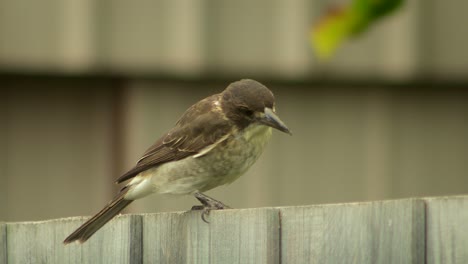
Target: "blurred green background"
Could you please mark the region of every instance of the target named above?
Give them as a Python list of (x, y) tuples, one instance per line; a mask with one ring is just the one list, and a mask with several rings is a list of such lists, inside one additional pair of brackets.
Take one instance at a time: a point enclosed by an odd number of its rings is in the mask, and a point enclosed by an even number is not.
[[(131, 167), (151, 144), (173, 125), (186, 108), (200, 99), (224, 89), (230, 82), (243, 78), (253, 78), (267, 85), (276, 95), (278, 113), (293, 131), (292, 137), (275, 132), (264, 154), (248, 173), (232, 184), (207, 193), (236, 208), (345, 202), (423, 196), (463, 194), (468, 192), (468, 36), (466, 29), (468, 1), (411, 0), (357, 37), (343, 44), (328, 61), (319, 60), (310, 43), (310, 30), (331, 4), (342, 4), (350, 1), (300, 0), (243, 0), (237, 1), (215, 0), (60, 1), (0, 0), (0, 221), (22, 221), (94, 214), (120, 189), (114, 183), (115, 179)], [(154, 195), (132, 204), (126, 212), (152, 212), (186, 210), (197, 202), (191, 197), (181, 197)]]

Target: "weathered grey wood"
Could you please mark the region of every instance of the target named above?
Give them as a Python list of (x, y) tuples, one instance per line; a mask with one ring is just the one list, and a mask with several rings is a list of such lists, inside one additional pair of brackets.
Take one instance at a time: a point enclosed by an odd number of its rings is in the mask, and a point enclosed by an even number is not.
[(278, 210), (270, 208), (257, 209), (212, 211), (208, 217), (209, 224), (202, 221), (199, 212), (170, 213), (145, 215), (143, 222), (144, 263), (279, 263), (279, 227)]
[(424, 263), (424, 203), (420, 200), (409, 199), (379, 202), (329, 205), (281, 208), (282, 233), (281, 248), (282, 263), (402, 263)]
[(460, 197), (448, 197), (432, 198), (426, 199), (426, 216), (427, 226), (426, 230), (427, 244), (427, 263), (468, 263), (468, 196), (462, 196)]
[(210, 263), (279, 263), (280, 234), (279, 221), (279, 213), (277, 209), (269, 208), (261, 208), (257, 209), (230, 210), (213, 212), (213, 217), (211, 217), (210, 230)]
[(208, 216), (209, 224), (201, 221), (200, 212), (192, 211), (184, 212), (118, 216), (84, 244), (62, 245), (64, 238), (87, 219), (80, 217), (34, 222), (0, 223), (0, 263), (281, 263), (426, 263), (468, 263), (468, 196), (419, 199), (412, 199), (362, 203), (325, 205), (279, 208), (268, 208), (214, 211)]
[(199, 214), (195, 212), (178, 212), (176, 213), (166, 213), (150, 214), (144, 215), (143, 222), (143, 263), (209, 263), (209, 248), (207, 244), (209, 241), (209, 226), (200, 220)]
[(0, 223), (0, 263), (7, 263), (7, 245), (6, 228), (6, 224), (1, 222)]
[(78, 244), (78, 243), (66, 245), (62, 243), (66, 236), (83, 223), (86, 218), (80, 217), (62, 219), (39, 222), (29, 222), (7, 223), (7, 235), (8, 241), (7, 245), (8, 263), (55, 263), (59, 264), (66, 263), (141, 263), (141, 216), (133, 215), (118, 216), (105, 226), (92, 237), (85, 244)]

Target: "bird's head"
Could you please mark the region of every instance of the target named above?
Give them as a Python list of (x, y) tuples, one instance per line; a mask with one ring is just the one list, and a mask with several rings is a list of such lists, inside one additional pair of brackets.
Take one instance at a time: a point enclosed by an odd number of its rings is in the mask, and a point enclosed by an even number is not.
[(275, 113), (275, 99), (273, 93), (264, 85), (254, 80), (248, 79), (244, 79), (233, 83), (232, 83), (223, 91), (221, 100), (222, 108), (227, 118), (233, 121), (238, 127), (243, 128), (255, 123), (266, 125), (286, 133), (291, 134), (289, 129)]

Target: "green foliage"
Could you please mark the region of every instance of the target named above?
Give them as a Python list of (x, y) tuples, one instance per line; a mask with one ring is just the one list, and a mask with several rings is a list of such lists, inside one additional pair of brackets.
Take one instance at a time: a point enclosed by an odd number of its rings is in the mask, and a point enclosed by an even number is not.
[(333, 55), (337, 48), (347, 39), (358, 35), (366, 31), (370, 26), (381, 18), (393, 12), (402, 6), (403, 0), (354, 0), (351, 4), (347, 6), (336, 7), (328, 10), (322, 17), (320, 21), (316, 24), (311, 34), (311, 39), (312, 45), (318, 57), (324, 59), (328, 58)]

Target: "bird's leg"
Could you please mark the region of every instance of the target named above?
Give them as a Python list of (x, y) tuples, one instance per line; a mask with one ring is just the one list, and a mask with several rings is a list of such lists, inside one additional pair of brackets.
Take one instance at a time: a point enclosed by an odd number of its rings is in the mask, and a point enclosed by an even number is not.
[(209, 223), (205, 218), (209, 213), (212, 210), (228, 209), (232, 207), (230, 207), (217, 200), (210, 197), (202, 193), (198, 192), (194, 194), (195, 198), (199, 200), (202, 204), (203, 205), (197, 206), (193, 206), (191, 210), (203, 210), (202, 215), (202, 219), (204, 222)]

